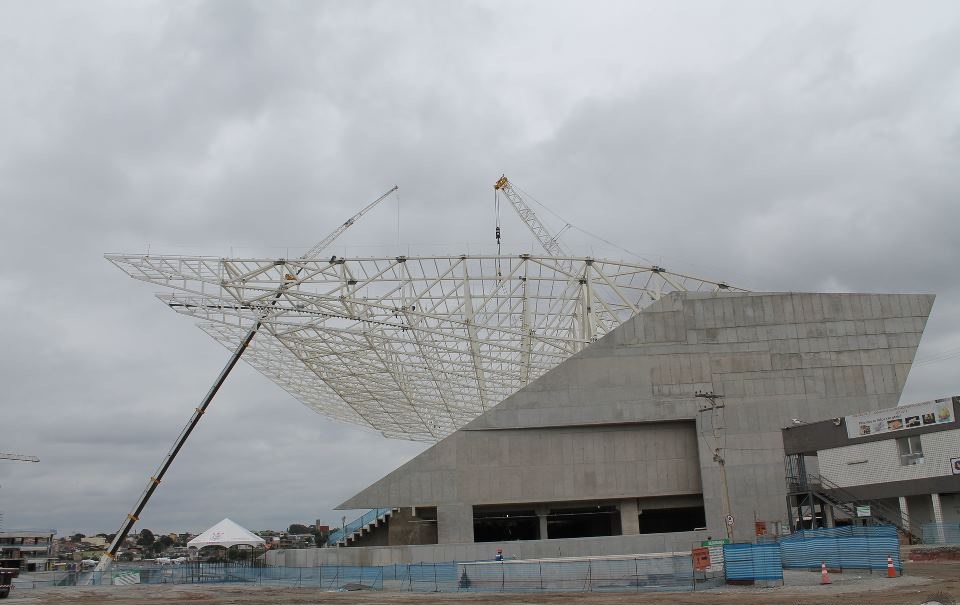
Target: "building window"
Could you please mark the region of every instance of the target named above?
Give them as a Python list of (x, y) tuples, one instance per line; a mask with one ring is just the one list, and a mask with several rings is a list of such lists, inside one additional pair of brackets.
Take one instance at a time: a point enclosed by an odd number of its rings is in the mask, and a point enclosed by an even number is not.
[(904, 466), (920, 464), (924, 461), (920, 437), (918, 434), (917, 436), (904, 437), (896, 439), (900, 455), (900, 464)]

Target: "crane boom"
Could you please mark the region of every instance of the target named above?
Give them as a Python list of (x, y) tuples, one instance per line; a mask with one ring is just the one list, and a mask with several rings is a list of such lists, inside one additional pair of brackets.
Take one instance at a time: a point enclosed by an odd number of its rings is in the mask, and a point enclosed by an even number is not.
[(494, 187), (495, 191), (502, 191), (510, 201), (514, 209), (548, 254), (555, 257), (568, 256), (567, 252), (560, 246), (558, 239), (544, 226), (535, 213), (526, 203), (523, 199), (513, 188), (505, 174), (496, 182)]
[(24, 455), (12, 453), (0, 453), (0, 459), (9, 460), (29, 462), (38, 462), (40, 461), (38, 457), (29, 455)]
[[(119, 548), (139, 518), (140, 514), (188, 438), (197, 425), (220, 388), (247, 348), (270, 313), (285, 291), (297, 282), (293, 281), (285, 281), (276, 292), (268, 308), (251, 328), (235, 350), (200, 404), (193, 413), (172, 447), (165, 456), (155, 474), (150, 477), (146, 487), (131, 512), (126, 517), (107, 550), (98, 562), (94, 571), (101, 572), (109, 569)], [(399, 187), (395, 186), (345, 222), (302, 256), (300, 260), (309, 260), (317, 256), (360, 218)], [(297, 276), (302, 272), (302, 268), (297, 270)]]
[(398, 186), (395, 186), (346, 221), (306, 253), (302, 258), (307, 259), (315, 258), (330, 245), (345, 231), (364, 215), (375, 207), (395, 191), (398, 190)]

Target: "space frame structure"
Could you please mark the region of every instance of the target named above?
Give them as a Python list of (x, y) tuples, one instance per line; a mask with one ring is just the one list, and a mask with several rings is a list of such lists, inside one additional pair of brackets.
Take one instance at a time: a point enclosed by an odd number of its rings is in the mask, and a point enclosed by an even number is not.
[(599, 258), (544, 255), (482, 255), (285, 259), (109, 254), (105, 258), (132, 277), (167, 289), (159, 298), (173, 310), (197, 319), (201, 328), (224, 346), (234, 350), (257, 322), (261, 322), (260, 334), (246, 349), (243, 359), (306, 405), (329, 418), (374, 429), (389, 437), (433, 441), (443, 438), (639, 312), (647, 304), (672, 291), (746, 291), (723, 282), (671, 272), (660, 267)]

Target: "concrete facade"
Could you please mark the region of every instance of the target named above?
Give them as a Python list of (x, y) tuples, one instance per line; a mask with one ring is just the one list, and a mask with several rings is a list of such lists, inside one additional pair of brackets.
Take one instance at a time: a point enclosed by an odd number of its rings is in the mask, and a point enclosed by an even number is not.
[[(759, 293), (671, 293), (417, 457), (340, 505), (344, 509), (436, 505), (439, 544), (411, 550), (473, 544), (473, 506), (480, 505), (606, 500), (618, 501), (624, 533), (634, 532), (633, 509), (642, 510), (643, 497), (702, 497), (708, 532), (596, 538), (614, 550), (615, 537), (637, 549), (687, 550), (704, 533), (726, 536), (725, 515), (734, 515), (733, 538), (752, 538), (754, 520), (786, 520), (782, 426), (896, 406), (933, 302), (932, 295)], [(714, 393), (719, 399), (697, 397), (698, 392)]]

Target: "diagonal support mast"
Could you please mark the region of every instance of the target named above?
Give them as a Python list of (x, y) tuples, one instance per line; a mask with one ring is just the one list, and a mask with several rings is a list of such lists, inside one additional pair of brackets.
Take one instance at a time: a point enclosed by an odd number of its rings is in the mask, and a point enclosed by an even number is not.
[[(132, 510), (126, 517), (107, 550), (96, 566), (95, 571), (106, 571), (111, 566), (119, 548), (135, 524), (150, 498), (157, 488), (179, 452), (199, 422), (206, 410), (229, 375), (279, 300), (301, 274), (303, 267), (297, 270), (293, 280), (286, 281), (277, 290), (268, 307), (250, 329), (235, 350), (211, 387), (183, 429), (172, 447), (164, 458), (156, 473), (151, 476), (145, 489)], [(360, 218), (380, 203), (399, 188), (394, 186), (341, 225), (299, 259), (308, 260), (316, 257)]]

